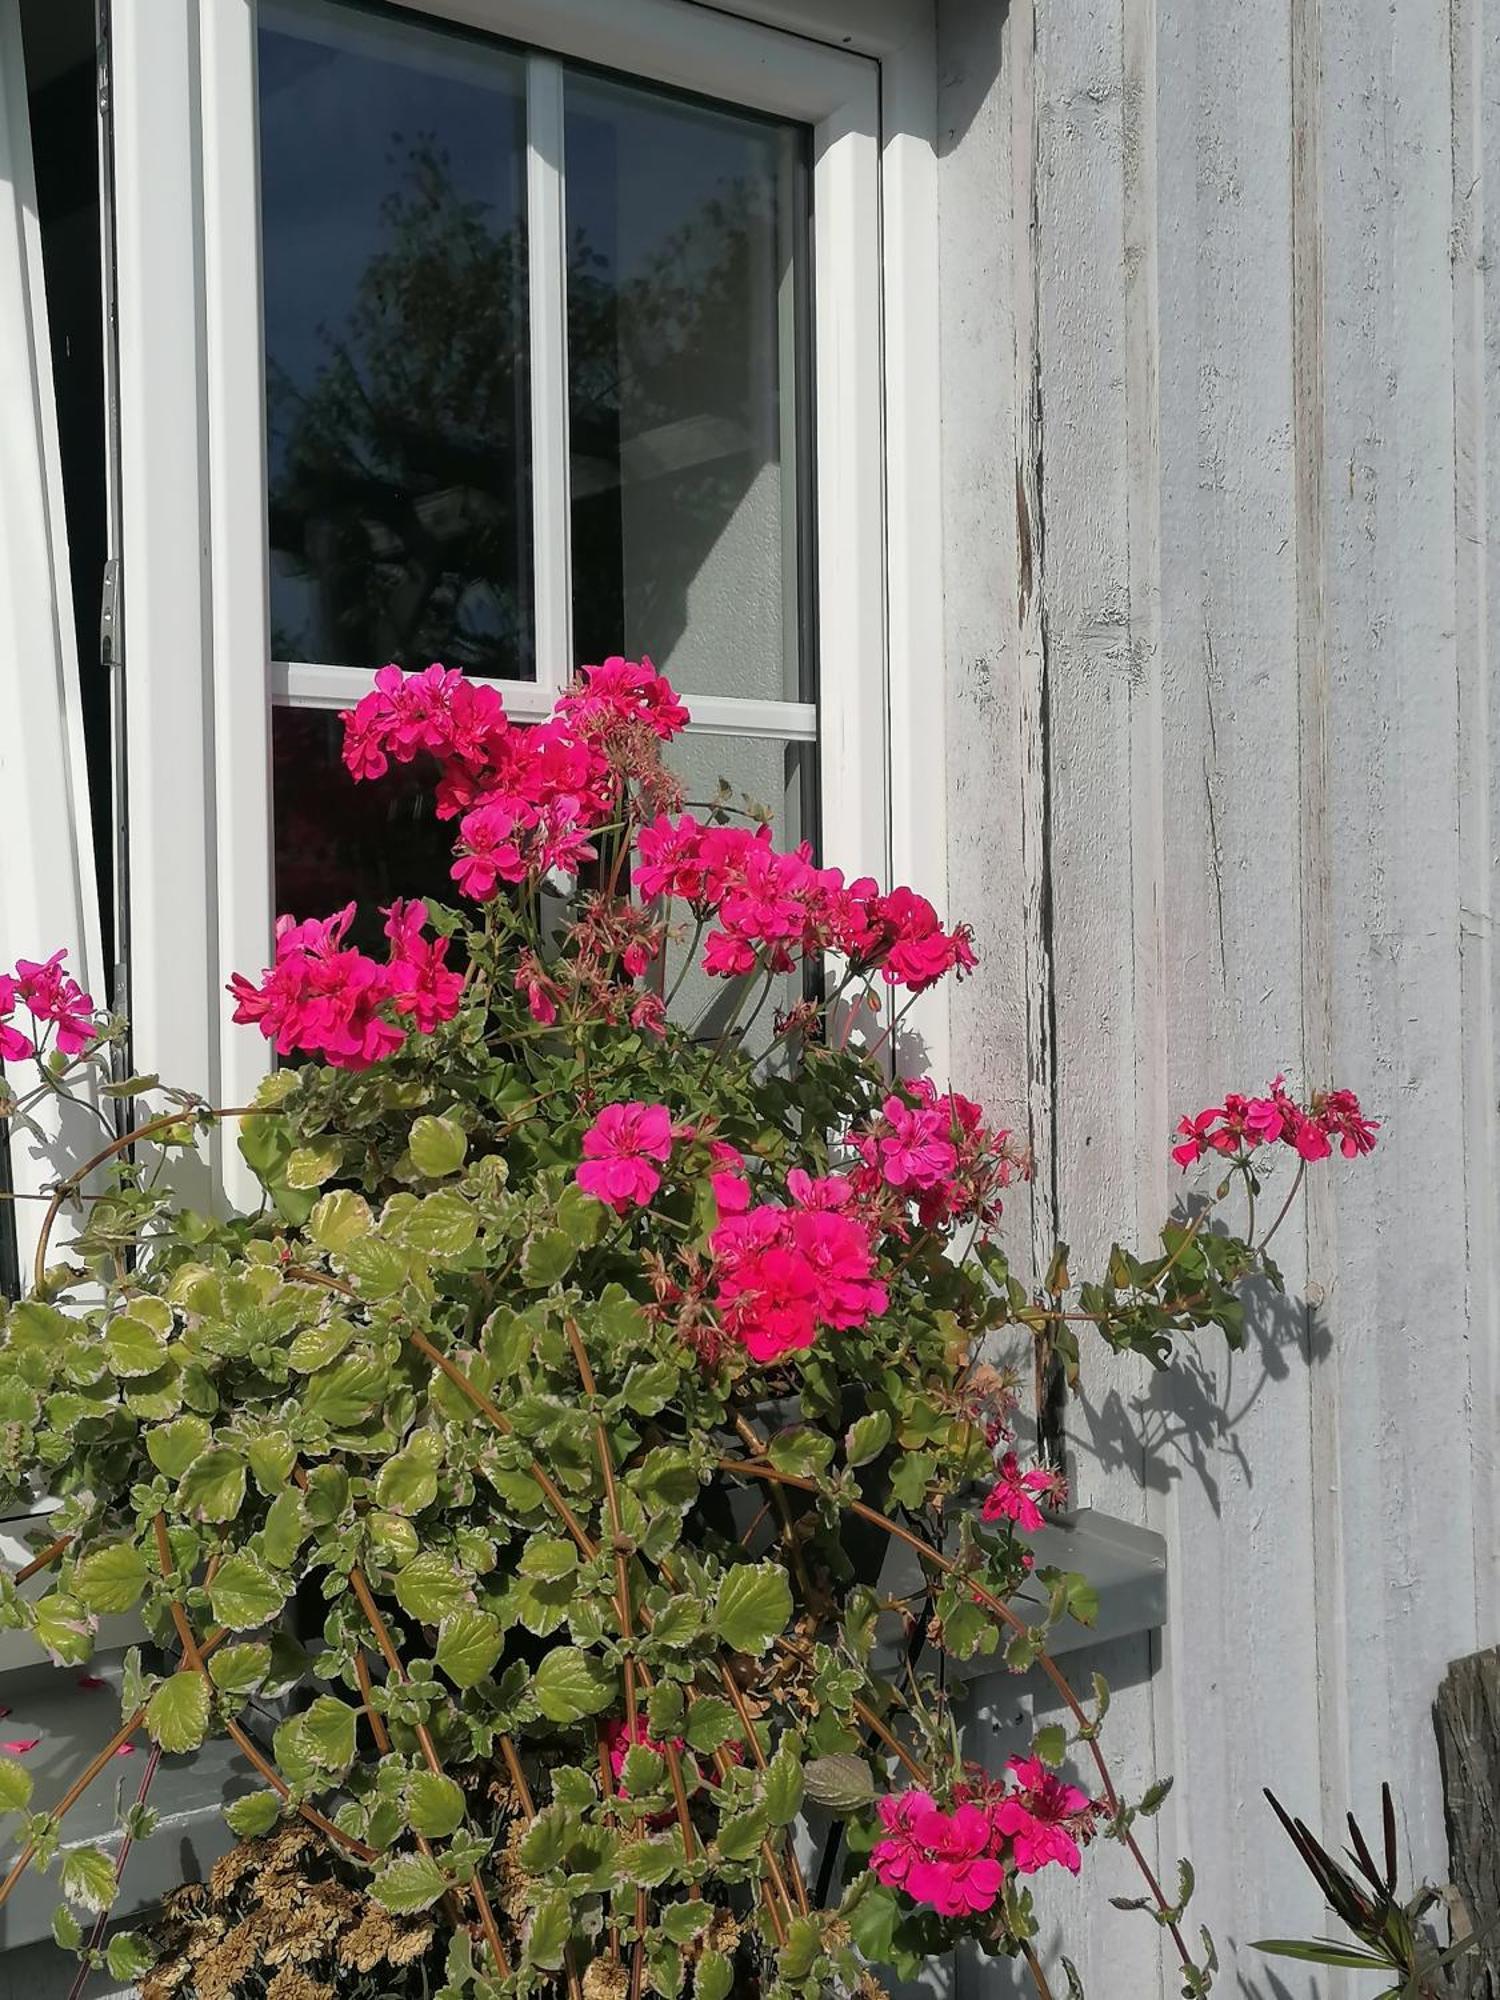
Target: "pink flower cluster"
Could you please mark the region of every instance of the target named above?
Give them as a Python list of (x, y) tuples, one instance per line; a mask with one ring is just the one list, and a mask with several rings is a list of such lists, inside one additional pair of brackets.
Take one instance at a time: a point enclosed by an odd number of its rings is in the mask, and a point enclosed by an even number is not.
[(229, 982), (237, 1023), (255, 1023), (283, 1056), (299, 1051), (323, 1056), (333, 1067), (362, 1070), (400, 1047), (410, 1026), (427, 1035), (457, 1012), (463, 988), (463, 976), (446, 966), (448, 941), (425, 936), (426, 904), (398, 900), (385, 911), (389, 954), (383, 964), (344, 942), (356, 911), (352, 902), (331, 918), (301, 922), (284, 915), (277, 922), (274, 963), (258, 985), (238, 973)]
[(585, 1192), (610, 1205), (618, 1215), (649, 1204), (661, 1184), (660, 1166), (670, 1158), (674, 1136), (670, 1113), (663, 1105), (629, 1101), (606, 1106), (582, 1137), (583, 1162), (576, 1171), (576, 1182)]
[(855, 1192), (847, 1177), (813, 1178), (796, 1168), (786, 1177), (790, 1206), (748, 1204), (748, 1188), (729, 1148), (721, 1147), (713, 1183), (722, 1218), (710, 1237), (715, 1306), (724, 1330), (760, 1362), (773, 1362), (790, 1352), (810, 1349), (821, 1330), (853, 1330), (886, 1311), (888, 1291), (877, 1276), (873, 1229), (853, 1208)]
[(1005, 1130), (985, 1131), (981, 1106), (956, 1092), (940, 1095), (930, 1078), (909, 1080), (884, 1100), (878, 1122), (852, 1140), (860, 1161), (850, 1178), (862, 1201), (876, 1204), (886, 1194), (915, 1207), (921, 1227), (929, 1229), (972, 1215), (987, 1223), (999, 1217), (999, 1195), (1014, 1179), (1030, 1177), (1030, 1158)]
[(514, 884), (556, 873), (572, 875), (596, 854), (589, 836), (616, 812), (619, 775), (647, 778), (656, 762), (656, 748), (683, 728), (688, 716), (668, 682), (650, 664), (613, 657), (599, 666), (584, 666), (579, 684), (559, 698), (550, 720), (533, 726), (513, 724), (494, 689), (469, 681), (460, 671), (435, 665), (409, 677), (392, 665), (377, 673), (373, 690), (345, 715), (344, 762), (355, 779), (379, 779), (395, 763), (428, 755), (441, 767), (436, 796), (439, 817), (460, 819), (457, 859), (451, 872), (462, 893), (479, 902), (490, 899), (501, 883)]
[(1025, 1533), (1035, 1533), (1043, 1526), (1044, 1520), (1039, 1501), (1056, 1508), (1065, 1502), (1067, 1487), (1063, 1475), (1053, 1469), (1040, 1467), (1022, 1471), (1016, 1454), (1012, 1451), (1004, 1454), (997, 1469), (997, 1478), (980, 1511), (985, 1521), (1009, 1520)]
[(953, 1809), (945, 1812), (929, 1792), (914, 1790), (881, 1799), (878, 1809), (883, 1835), (871, 1851), (871, 1867), (879, 1880), (950, 1918), (988, 1912), (1001, 1894), (1007, 1868), (1029, 1875), (1054, 1862), (1076, 1873), (1081, 1866), (1080, 1843), (1091, 1836), (1096, 1810), (1083, 1792), (1059, 1779), (1035, 1758), (1011, 1758), (1008, 1767), (1015, 1787), (974, 1774), (956, 1789)]
[(686, 902), (700, 921), (713, 924), (706, 942), (704, 970), (714, 976), (737, 977), (759, 969), (786, 973), (801, 959), (831, 951), (841, 954), (858, 972), (880, 973), (887, 983), (918, 993), (952, 971), (967, 972), (976, 962), (967, 926), (944, 930), (931, 903), (905, 887), (883, 895), (869, 877), (846, 883), (841, 869), (816, 867), (806, 843), (787, 853), (773, 847), (769, 828), (705, 825), (688, 812), (676, 818), (663, 814), (639, 832), (634, 883), (647, 898), (676, 898)]
[[(95, 1002), (63, 968), (67, 950), (60, 949), (43, 962), (20, 959), (11, 973), (0, 973), (0, 1061), (19, 1062), (38, 1054), (52, 1038), (57, 1050), (68, 1056), (80, 1053), (95, 1037), (97, 1030)], [(18, 1003), (26, 1007), (33, 1022), (30, 1036), (10, 1024)]]
[(1180, 1120), (1172, 1157), (1185, 1169), (1212, 1152), (1231, 1157), (1248, 1153), (1258, 1147), (1280, 1143), (1294, 1150), (1305, 1163), (1329, 1158), (1336, 1142), (1344, 1157), (1351, 1158), (1373, 1151), (1379, 1124), (1365, 1117), (1355, 1093), (1345, 1090), (1317, 1091), (1306, 1106), (1294, 1101), (1280, 1075), (1273, 1080), (1265, 1097), (1253, 1098), (1230, 1092), (1222, 1103)]

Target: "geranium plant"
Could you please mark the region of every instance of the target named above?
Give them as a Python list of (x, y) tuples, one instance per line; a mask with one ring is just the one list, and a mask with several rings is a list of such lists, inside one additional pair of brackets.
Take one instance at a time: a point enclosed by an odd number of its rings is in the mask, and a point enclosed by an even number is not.
[[(13, 1506), (47, 1487), (60, 1501), (46, 1547), (0, 1591), (0, 1616), (74, 1668), (89, 1659), (100, 1615), (138, 1609), (155, 1643), (128, 1659), (121, 1727), (64, 1800), (34, 1800), (23, 1755), (0, 1762), (0, 1802), (19, 1818), (19, 1847), (0, 1894), (57, 1854), (65, 1809), (137, 1735), (174, 1754), (227, 1732), (262, 1780), (227, 1812), (247, 1840), (300, 1816), (387, 1911), (447, 1930), (446, 1995), (877, 1994), (880, 1967), (909, 1972), (963, 1940), (1024, 1961), (1045, 1995), (1030, 1889), (1040, 1871), (1080, 1872), (1091, 1839), (1123, 1842), (1195, 1995), (1212, 1983), (1212, 1944), (1187, 1936), (1188, 1873), (1164, 1890), (1133, 1831), (1164, 1793), (1122, 1797), (1101, 1746), (1107, 1689), (1079, 1698), (1047, 1651), (1051, 1629), (1094, 1612), (1088, 1580), (1037, 1564), (1028, 1540), (1066, 1496), (1062, 1475), (1017, 1440), (1017, 1385), (1036, 1345), (1076, 1376), (1081, 1328), (1157, 1364), (1205, 1328), (1239, 1343), (1244, 1279), (1275, 1275), (1262, 1234), (1223, 1225), (1225, 1197), (1260, 1192), (1266, 1164), (1368, 1151), (1375, 1131), (1347, 1092), (1236, 1098), (1183, 1123), (1176, 1155), (1215, 1176), (1144, 1256), (1116, 1248), (1099, 1278), (1075, 1285), (1062, 1247), (1037, 1281), (1013, 1273), (994, 1235), (1006, 1189), (1028, 1172), (1026, 1149), (969, 1099), (894, 1064), (903, 1012), (922, 991), (975, 965), (970, 938), (913, 891), (846, 879), (724, 801), (690, 812), (662, 754), (688, 714), (650, 664), (612, 660), (583, 674), (540, 727), (512, 723), (494, 692), (453, 672), (385, 670), (344, 723), (351, 778), (378, 784), (394, 762), (427, 767), (455, 836), (455, 908), (396, 903), (377, 956), (356, 946), (356, 912), (279, 923), (271, 968), (233, 981), (234, 1012), (284, 1059), (249, 1106), (214, 1109), (138, 1077), (112, 1086), (149, 1112), (80, 1167), (48, 1203), (30, 1296), (7, 1312), (0, 1358), (0, 1479)], [(0, 981), (5, 1061), (37, 1056), (37, 1083), (7, 1100), (15, 1119), (104, 1062), (118, 1036), (55, 964)], [(968, 1762), (943, 1660), (980, 1655), (1047, 1676), (1066, 1716), (996, 1776)], [(254, 1214), (209, 1217), (182, 1205), (162, 1164), (221, 1125), (265, 1189)], [(102, 1850), (68, 1849), (60, 1870), (67, 1905), (107, 1909), (118, 1873)], [(687, 973), (715, 984), (714, 1030), (679, 1016)], [(883, 1583), (883, 1551), (898, 1542), (919, 1559), (916, 1588)], [(78, 1196), (77, 1233), (54, 1262), (53, 1224)], [(129, 1933), (111, 1947), (117, 1973), (147, 1959)]]

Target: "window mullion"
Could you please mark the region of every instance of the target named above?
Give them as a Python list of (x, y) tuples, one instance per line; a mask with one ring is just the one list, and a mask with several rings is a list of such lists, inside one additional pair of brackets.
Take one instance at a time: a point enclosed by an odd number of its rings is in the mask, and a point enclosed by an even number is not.
[(531, 56), (527, 63), (528, 175), (527, 213), (530, 349), (533, 566), (537, 679), (542, 689), (559, 689), (573, 672), (567, 346), (566, 223), (564, 172), (564, 79), (562, 65), (551, 57)]

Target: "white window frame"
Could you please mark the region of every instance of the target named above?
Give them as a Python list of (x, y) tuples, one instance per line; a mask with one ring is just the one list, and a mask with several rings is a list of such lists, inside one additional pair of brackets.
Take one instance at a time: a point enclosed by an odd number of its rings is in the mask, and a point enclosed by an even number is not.
[[(247, 1101), (267, 1064), (258, 1036), (229, 1024), (223, 981), (266, 962), (273, 919), (270, 736), (272, 702), (344, 707), (368, 684), (355, 669), (270, 661), (255, 0), (111, 0), (111, 81), (115, 190), (133, 1059), (228, 1105)], [(930, 0), (886, 0), (874, 13), (875, 47), (841, 34), (842, 46), (787, 31), (788, 0), (774, 0), (777, 27), (685, 0), (400, 0), (407, 10), (806, 124), (812, 131), (818, 705), (696, 699), (697, 728), (819, 742), (824, 848), (847, 871), (904, 880), (943, 903), (941, 600), (937, 519), (936, 186)], [(500, 683), (516, 713), (546, 710), (569, 645), (567, 466), (561, 179), (561, 66), (532, 58), (528, 96), (538, 684)], [(930, 1065), (946, 1071), (946, 1005), (930, 1004), (919, 1023)], [(808, 0), (824, 19), (845, 0)]]

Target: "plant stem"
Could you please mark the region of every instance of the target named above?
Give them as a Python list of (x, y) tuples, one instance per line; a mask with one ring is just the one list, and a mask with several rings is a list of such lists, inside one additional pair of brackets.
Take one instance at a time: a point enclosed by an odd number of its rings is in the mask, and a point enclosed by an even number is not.
[(1055, 2000), (1035, 1952), (1029, 1942), (1023, 1941), (1021, 1947), (1022, 1956), (1030, 1971), (1040, 2000)]

